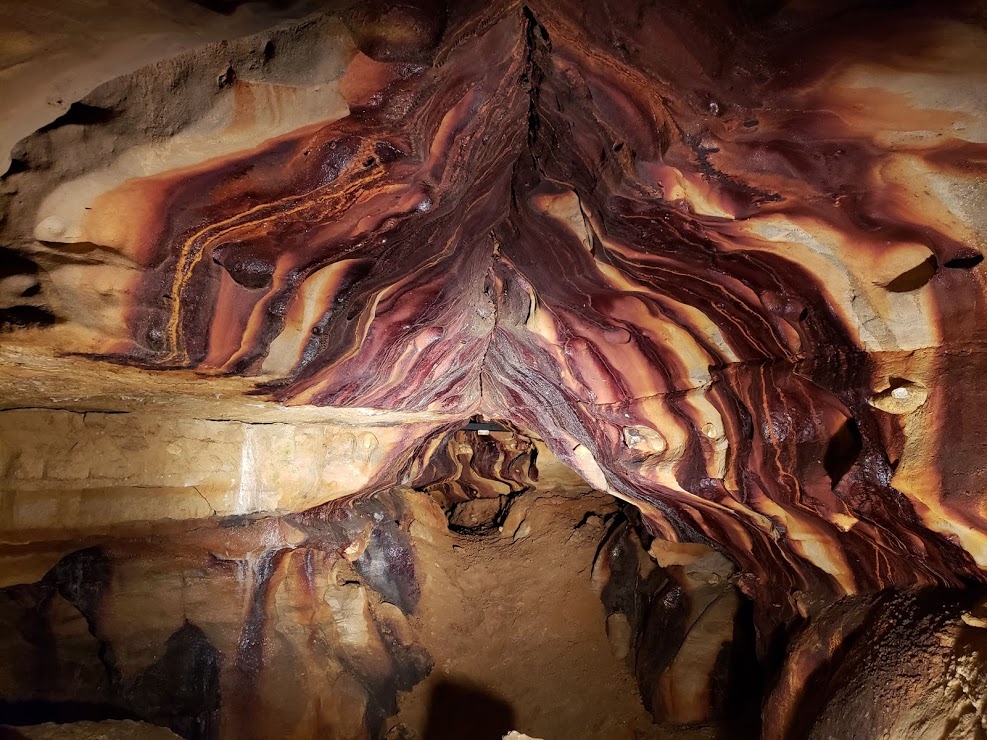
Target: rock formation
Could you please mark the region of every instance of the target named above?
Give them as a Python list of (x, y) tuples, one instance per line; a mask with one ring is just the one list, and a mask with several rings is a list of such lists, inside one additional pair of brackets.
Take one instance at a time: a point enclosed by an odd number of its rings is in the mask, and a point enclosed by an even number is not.
[[(0, 7), (0, 88), (12, 102), (0, 133), (0, 576), (5, 672), (0, 672), (0, 722), (146, 721), (188, 737), (409, 737), (429, 731), (425, 708), (455, 661), (436, 636), (444, 602), (502, 587), (460, 573), (453, 553), (466, 549), (474, 562), (535, 560), (559, 571), (558, 602), (586, 587), (594, 606), (573, 606), (582, 670), (641, 693), (598, 733), (696, 731), (771, 737), (968, 737), (983, 732), (980, 591), (987, 566), (983, 384), (987, 165), (987, 8), (983, 3), (865, 2), (474, 0), (114, 3), (45, 2)], [(491, 737), (514, 730), (549, 737), (599, 720), (558, 714), (555, 726), (528, 708)], [(517, 702), (551, 702), (534, 688), (511, 697)], [(468, 678), (509, 681), (492, 667)], [(458, 597), (448, 583), (474, 583)]]

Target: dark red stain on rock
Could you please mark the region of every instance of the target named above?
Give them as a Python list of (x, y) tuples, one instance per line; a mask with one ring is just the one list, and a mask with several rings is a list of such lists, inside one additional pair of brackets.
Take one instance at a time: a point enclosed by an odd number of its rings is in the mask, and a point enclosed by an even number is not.
[[(866, 403), (868, 358), (817, 274), (786, 254), (756, 248), (745, 224), (764, 213), (811, 217), (861, 253), (881, 254), (889, 242), (924, 244), (934, 256), (887, 285), (895, 293), (931, 284), (941, 304), (980, 255), (903, 206), (875, 177), (888, 152), (841, 117), (815, 83), (837, 65), (841, 47), (883, 52), (866, 30), (886, 21), (888, 37), (917, 48), (926, 43), (922, 20), (948, 11), (917, 4), (905, 14), (850, 6), (778, 10), (763, 4), (536, 3), (477, 7), (407, 6), (409, 33), (388, 47), (383, 29), (396, 18), (372, 8), (349, 18), (364, 52), (395, 69), (378, 95), (340, 120), (161, 183), (163, 204), (146, 274), (131, 311), (132, 351), (120, 360), (152, 367), (183, 367), (250, 375), (279, 368), (258, 390), (284, 402), (486, 414), (537, 433), (562, 460), (578, 468), (580, 445), (596, 461), (611, 490), (644, 506), (655, 532), (721, 545), (747, 574), (741, 584), (761, 601), (794, 609), (791, 593), (822, 588), (838, 592), (935, 583), (953, 585), (979, 574), (969, 554), (923, 526), (906, 498), (892, 488), (894, 426)], [(674, 467), (675, 486), (656, 480), (624, 446), (622, 429), (648, 423), (652, 398), (689, 433)], [(675, 325), (705, 359), (706, 382), (697, 381), (682, 348), (654, 327)], [(945, 168), (973, 167), (970, 147), (947, 145), (919, 155)], [(724, 425), (708, 432), (696, 420), (689, 396), (699, 385)], [(677, 172), (705, 197), (709, 208), (697, 211), (676, 189)], [(724, 471), (710, 471), (719, 436), (730, 441)], [(314, 323), (300, 321), (305, 299), (316, 306)], [(835, 523), (841, 516), (858, 522), (847, 532)]]

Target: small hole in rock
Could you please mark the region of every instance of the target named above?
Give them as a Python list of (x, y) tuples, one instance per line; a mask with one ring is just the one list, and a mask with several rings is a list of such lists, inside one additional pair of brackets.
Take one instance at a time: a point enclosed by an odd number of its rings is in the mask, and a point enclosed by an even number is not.
[(962, 256), (951, 259), (944, 264), (945, 267), (953, 269), (971, 269), (984, 261), (984, 254), (975, 254), (977, 255)]
[(231, 86), (236, 80), (236, 71), (230, 66), (222, 73), (217, 77), (217, 85), (221, 88), (225, 88)]
[(925, 261), (901, 274), (886, 284), (885, 288), (891, 292), (902, 293), (915, 290), (927, 284), (936, 274), (938, 264), (935, 256), (930, 256)]
[(825, 453), (823, 461), (824, 468), (831, 480), (831, 484), (835, 488), (856, 462), (863, 448), (862, 438), (857, 423), (854, 419), (847, 419), (830, 440)]

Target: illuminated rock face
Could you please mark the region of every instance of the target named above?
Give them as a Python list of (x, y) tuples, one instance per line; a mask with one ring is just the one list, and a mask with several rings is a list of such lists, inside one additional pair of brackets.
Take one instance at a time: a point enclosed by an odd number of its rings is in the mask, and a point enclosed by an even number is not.
[[(257, 392), (286, 403), (505, 419), (533, 431), (592, 485), (639, 504), (653, 528), (667, 538), (716, 542), (739, 564), (747, 593), (840, 593), (975, 577), (987, 557), (980, 506), (956, 491), (955, 457), (941, 452), (963, 404), (939, 381), (961, 371), (945, 350), (979, 342), (980, 273), (984, 64), (975, 54), (984, 32), (953, 17), (859, 12), (853, 29), (823, 12), (792, 9), (758, 19), (727, 7), (601, 9), (533, 2), (419, 15), (415, 34), (394, 36), (360, 16), (327, 17), (296, 29), (302, 56), (282, 36), (236, 42), (228, 70), (202, 81), (218, 51), (147, 69), (101, 87), (64, 120), (22, 144), (21, 173), (7, 179), (37, 197), (11, 209), (11, 229), (30, 227), (52, 269), (49, 281), (64, 303), (53, 311), (96, 332), (85, 347), (112, 362), (258, 378)], [(38, 152), (80, 132), (83, 166), (57, 184), (30, 169)], [(121, 152), (105, 142), (183, 93), (204, 108), (172, 112)], [(889, 42), (915, 53), (889, 56)]]
[[(652, 644), (660, 672), (630, 660), (647, 702), (678, 722), (706, 716), (716, 682), (708, 679), (740, 603), (734, 590), (693, 577), (708, 572), (753, 600), (761, 652), (838, 597), (920, 586), (962, 586), (983, 580), (987, 546), (984, 500), (984, 250), (987, 246), (987, 38), (979, 5), (875, 7), (850, 3), (592, 3), (534, 2), (375, 4), (287, 13), (285, 24), (95, 80), (104, 83), (15, 146), (0, 185), (0, 322), (11, 330), (0, 352), (5, 385), (0, 416), (1, 534), (17, 547), (56, 542), (38, 562), (18, 550), (0, 563), (3, 586), (33, 582), (87, 538), (218, 517), (297, 513), (399, 484), (424, 490), (448, 508), (457, 527), (500, 526), (506, 498), (536, 486), (588, 486), (633, 503), (658, 546), (647, 548), (683, 594), (680, 617), (708, 605), (708, 639), (675, 656)], [(652, 617), (604, 601), (616, 635), (635, 635)], [(482, 443), (461, 430), (470, 419), (499, 420), (509, 431)]]
[[(615, 648), (620, 638), (604, 610), (629, 611), (629, 602), (613, 595), (637, 591), (638, 563), (649, 559), (612, 497), (585, 489), (530, 490), (513, 498), (502, 527), (458, 534), (449, 530), (443, 510), (425, 494), (394, 488), (364, 502), (344, 506), (329, 504), (299, 515), (253, 521), (211, 522), (179, 535), (109, 539), (67, 556), (35, 583), (0, 589), (0, 724), (38, 719), (76, 721), (99, 711), (168, 727), (184, 738), (374, 738), (403, 726), (405, 733), (386, 737), (497, 737), (520, 725), (542, 736), (665, 737), (669, 725), (655, 726), (645, 707), (661, 716), (676, 700), (690, 703), (690, 721), (714, 719), (704, 687), (713, 680), (733, 677), (723, 666), (700, 665), (684, 687), (671, 686), (641, 704), (633, 673), (624, 666), (656, 656), (642, 668), (651, 678), (666, 655), (646, 644), (640, 658)], [(733, 623), (710, 637), (704, 650), (694, 644), (678, 650), (665, 639), (664, 653), (681, 657), (729, 652)], [(677, 609), (666, 614), (667, 634), (688, 632), (690, 595), (674, 591)], [(500, 694), (503, 711), (486, 713), (472, 686)], [(659, 569), (651, 562), (645, 595), (665, 588)], [(615, 523), (620, 544), (598, 555), (600, 541)]]

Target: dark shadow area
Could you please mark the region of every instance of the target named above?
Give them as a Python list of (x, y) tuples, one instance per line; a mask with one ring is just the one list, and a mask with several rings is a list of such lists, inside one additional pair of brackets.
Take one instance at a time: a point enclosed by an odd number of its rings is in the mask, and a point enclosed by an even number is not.
[(863, 448), (863, 440), (856, 421), (852, 418), (847, 420), (830, 440), (824, 455), (823, 464), (825, 469), (831, 480), (832, 487), (835, 488), (843, 477), (855, 464)]
[(126, 720), (141, 720), (140, 716), (124, 707), (107, 703), (68, 701), (52, 701), (40, 700), (14, 701), (0, 700), (0, 725), (24, 726), (52, 722), (61, 724), (85, 721)]
[(729, 662), (729, 667), (718, 674), (731, 678), (715, 688), (722, 696), (725, 721), (718, 735), (721, 740), (738, 740), (760, 738), (762, 734), (761, 721), (761, 705), (766, 694), (765, 665), (758, 660), (754, 616), (754, 602), (745, 597), (741, 597), (738, 612), (735, 618), (733, 640), (729, 649), (722, 652), (720, 659)]
[(514, 711), (505, 701), (481, 687), (447, 681), (443, 681), (436, 686), (432, 694), (424, 740), (461, 740), (466, 737), (475, 740), (499, 740), (514, 728)]
[(971, 269), (984, 261), (984, 255), (979, 254), (967, 255), (959, 256), (946, 262), (944, 266), (951, 269)]
[(119, 115), (112, 110), (91, 105), (81, 102), (76, 102), (71, 104), (68, 110), (61, 116), (39, 129), (39, 133), (46, 133), (65, 126), (90, 126), (108, 123)]
[(128, 704), (140, 710), (140, 714), (152, 723), (168, 727), (187, 740), (201, 740), (218, 736), (219, 728), (221, 653), (215, 648), (201, 629), (187, 620), (183, 626), (169, 637), (162, 657), (143, 671), (126, 692)]
[(32, 260), (6, 247), (0, 247), (0, 279), (9, 277), (15, 275), (37, 275), (39, 271), (38, 265)]
[(57, 319), (55, 315), (46, 309), (28, 305), (22, 305), (0, 310), (0, 331), (6, 331), (21, 328), (50, 326), (56, 323)]
[(888, 291), (899, 293), (908, 292), (922, 287), (934, 277), (938, 269), (938, 262), (935, 256), (931, 256), (917, 266), (901, 274), (889, 282), (885, 287)]
[[(206, 8), (211, 11), (225, 15), (231, 15), (237, 11), (239, 7), (251, 1), (249, 0), (192, 0), (194, 3)], [(293, 0), (266, 0), (265, 4), (268, 8), (278, 10), (289, 8), (293, 5), (302, 5), (302, 3), (293, 2)]]

